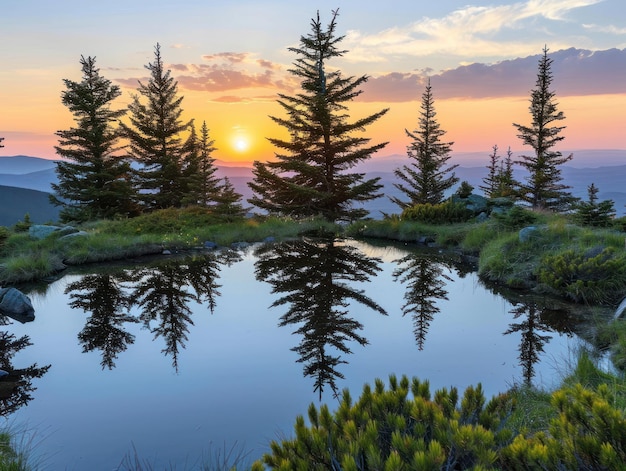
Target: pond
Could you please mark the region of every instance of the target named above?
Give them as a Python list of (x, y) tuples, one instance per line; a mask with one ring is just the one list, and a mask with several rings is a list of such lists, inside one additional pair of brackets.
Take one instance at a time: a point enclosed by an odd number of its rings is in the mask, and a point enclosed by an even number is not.
[(575, 335), (577, 319), (566, 305), (517, 293), (498, 293), (482, 284), (471, 267), (433, 250), (352, 241), (305, 239), (279, 244), (257, 244), (247, 247), (102, 266), (92, 271), (70, 271), (49, 285), (28, 292), (36, 312), (36, 320), (26, 323), (3, 319), (4, 363), (22, 375), (18, 388), (0, 396), (1, 411), (11, 426), (34, 431), (33, 450), (46, 469), (113, 470), (136, 455), (156, 468), (190, 469), (214, 455), (237, 449), (249, 452), (250, 459), (260, 457), (272, 439), (291, 436), (296, 415), (305, 415), (309, 403), (334, 405), (345, 387), (357, 398), (364, 384), (396, 374), (430, 380), (431, 390), (454, 386), (461, 390), (480, 381), (488, 398), (524, 381), (546, 387), (557, 385), (584, 340)]

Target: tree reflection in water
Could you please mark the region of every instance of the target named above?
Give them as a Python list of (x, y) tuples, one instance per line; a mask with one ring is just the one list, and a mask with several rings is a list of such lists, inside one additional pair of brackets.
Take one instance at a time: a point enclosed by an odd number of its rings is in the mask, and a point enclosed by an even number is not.
[(535, 374), (535, 365), (540, 359), (540, 354), (544, 352), (544, 347), (552, 337), (548, 332), (554, 332), (555, 330), (549, 323), (544, 320), (543, 315), (546, 308), (533, 301), (516, 303), (511, 311), (515, 319), (524, 319), (520, 322), (510, 324), (510, 328), (503, 334), (521, 333), (521, 338), (519, 349), (519, 359), (523, 374), (525, 384), (530, 385)]
[(446, 271), (451, 272), (451, 267), (443, 259), (439, 260), (431, 253), (412, 252), (402, 258), (395, 261), (399, 266), (393, 273), (394, 280), (407, 284), (407, 289), (404, 295), (405, 302), (402, 307), (403, 317), (410, 313), (413, 319), (414, 335), (419, 350), (423, 350), (428, 331), (435, 314), (439, 313), (440, 309), (437, 304), (437, 300), (448, 300), (448, 292), (444, 289), (447, 282), (454, 281)]
[(77, 336), (83, 348), (83, 352), (98, 350), (102, 351), (101, 367), (111, 369), (115, 367), (115, 360), (120, 352), (126, 351), (128, 345), (134, 343), (134, 336), (123, 329), (123, 324), (140, 322), (137, 318), (130, 315), (129, 311), (133, 303), (132, 297), (124, 290), (123, 283), (131, 281), (131, 274), (125, 271), (114, 274), (94, 274), (86, 275), (80, 280), (67, 285), (65, 293), (70, 295), (70, 307), (75, 309), (79, 308), (86, 312), (91, 312), (83, 329)]
[[(70, 296), (72, 308), (79, 308), (91, 313), (85, 326), (78, 336), (84, 351), (102, 350), (101, 368), (114, 368), (117, 356), (134, 342), (134, 336), (122, 328), (124, 324), (142, 322), (154, 335), (154, 340), (162, 336), (166, 344), (162, 352), (172, 357), (172, 365), (178, 371), (178, 356), (180, 349), (185, 347), (190, 325), (193, 325), (189, 302), (206, 303), (210, 313), (214, 312), (220, 286), (217, 282), (221, 264), (229, 265), (241, 260), (241, 255), (231, 249), (183, 258), (170, 259), (135, 269), (123, 269), (113, 273), (85, 276), (79, 281), (67, 285), (66, 292)], [(134, 306), (141, 308), (138, 318), (129, 313)]]
[(314, 391), (319, 393), (320, 401), (325, 385), (329, 386), (335, 395), (339, 392), (336, 380), (345, 378), (338, 369), (339, 365), (348, 363), (341, 355), (352, 354), (347, 342), (354, 341), (363, 346), (369, 342), (357, 332), (364, 328), (361, 323), (349, 316), (348, 307), (352, 301), (362, 304), (381, 314), (386, 315), (385, 310), (361, 290), (350, 286), (347, 282), (366, 282), (380, 270), (380, 259), (366, 257), (355, 247), (345, 245), (332, 237), (319, 239), (290, 241), (279, 244), (262, 246), (256, 250), (257, 261), (255, 265), (256, 279), (272, 284), (272, 293), (284, 294), (270, 306), (289, 305), (287, 312), (281, 316), (279, 326), (300, 325), (293, 333), (302, 335), (302, 339), (297, 347), (291, 349), (300, 356), (297, 361), (304, 364), (303, 371), (304, 376), (314, 378)]
[[(28, 336), (24, 336), (17, 338), (12, 334), (4, 331), (0, 333), (0, 369), (6, 372), (0, 378), (0, 416), (5, 417), (14, 412), (21, 407), (29, 403), (32, 398), (31, 393), (36, 389), (32, 384), (32, 378), (40, 378), (49, 370), (50, 365), (39, 367), (35, 364), (25, 368), (15, 368), (12, 363), (13, 357), (19, 352), (26, 347), (32, 345)], [(6, 325), (9, 323), (5, 316), (0, 316), (0, 325)]]

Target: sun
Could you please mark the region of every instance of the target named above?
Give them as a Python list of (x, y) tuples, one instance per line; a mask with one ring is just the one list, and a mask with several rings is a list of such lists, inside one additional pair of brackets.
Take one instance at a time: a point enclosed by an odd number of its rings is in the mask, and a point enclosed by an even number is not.
[(239, 152), (243, 152), (247, 151), (250, 145), (249, 140), (245, 137), (241, 136), (237, 136), (234, 141), (234, 148)]

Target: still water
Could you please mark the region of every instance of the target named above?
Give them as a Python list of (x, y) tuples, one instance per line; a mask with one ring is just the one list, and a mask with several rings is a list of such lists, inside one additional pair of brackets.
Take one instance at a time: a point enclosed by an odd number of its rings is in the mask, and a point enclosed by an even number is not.
[[(14, 370), (23, 370), (22, 387), (11, 398), (0, 397), (3, 415), (11, 426), (34, 431), (34, 451), (47, 470), (113, 470), (135, 452), (155, 468), (192, 469), (218, 450), (245, 449), (253, 459), (268, 450), (269, 440), (290, 436), (296, 415), (305, 413), (310, 402), (336, 404), (336, 394), (348, 387), (356, 399), (365, 383), (394, 374), (430, 380), (432, 390), (453, 385), (460, 389), (481, 382), (488, 398), (524, 381), (547, 387), (556, 385), (583, 341), (573, 333), (577, 323), (567, 308), (520, 294), (498, 294), (483, 285), (470, 268), (433, 252), (402, 246), (378, 246), (356, 241), (301, 240), (288, 243), (256, 245), (242, 249), (199, 253), (186, 258), (164, 257), (157, 261), (102, 267), (93, 272), (70, 272), (48, 286), (28, 292), (36, 311), (36, 321), (22, 324), (7, 318), (0, 330), (13, 351), (3, 352)], [(18, 341), (27, 335), (31, 345)]]

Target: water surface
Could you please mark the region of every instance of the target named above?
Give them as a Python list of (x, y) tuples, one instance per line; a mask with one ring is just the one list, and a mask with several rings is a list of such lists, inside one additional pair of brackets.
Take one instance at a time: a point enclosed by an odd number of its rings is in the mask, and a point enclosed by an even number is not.
[(49, 469), (114, 470), (133, 449), (157, 469), (169, 464), (188, 470), (216, 449), (240, 447), (259, 458), (272, 439), (290, 436), (296, 415), (305, 413), (310, 402), (336, 404), (336, 395), (348, 387), (356, 398), (365, 383), (394, 374), (430, 380), (432, 390), (454, 386), (460, 389), (481, 382), (488, 397), (524, 381), (547, 387), (557, 384), (581, 341), (574, 333), (576, 321), (563, 305), (519, 294), (502, 296), (483, 286), (471, 268), (437, 254), (408, 247), (378, 246), (360, 242), (302, 240), (284, 244), (256, 245), (247, 249), (210, 252), (186, 258), (163, 258), (155, 262), (108, 266), (89, 273), (69, 273), (42, 290), (29, 293), (36, 311), (36, 321), (24, 324), (5, 319), (4, 338), (16, 340), (28, 336), (31, 344), (5, 354), (14, 369), (51, 367), (38, 377), (22, 378), (32, 389), (4, 413), (8, 422), (37, 429), (37, 451)]

